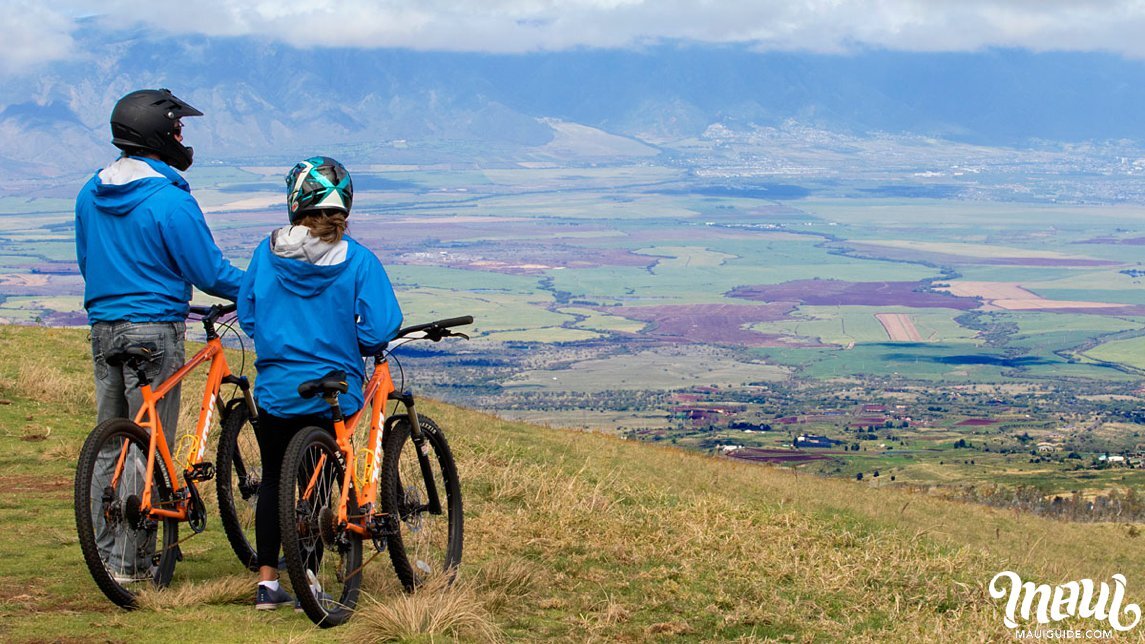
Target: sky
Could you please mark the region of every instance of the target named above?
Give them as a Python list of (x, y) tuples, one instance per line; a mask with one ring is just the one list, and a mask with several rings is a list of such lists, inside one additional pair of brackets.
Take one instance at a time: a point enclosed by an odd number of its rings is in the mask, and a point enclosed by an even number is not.
[(0, 48), (0, 69), (5, 73), (32, 73), (44, 63), (85, 58), (98, 60), (100, 52), (76, 38), (80, 28), (108, 31), (144, 28), (157, 35), (258, 36), (297, 46), (327, 46), (508, 53), (566, 50), (576, 48), (630, 48), (670, 41), (741, 44), (763, 50), (844, 53), (872, 48), (906, 51), (972, 51), (998, 47), (1048, 51), (1103, 51), (1137, 59), (1145, 58), (1145, 0), (195, 0), (191, 2), (160, 2), (145, 0), (0, 0), (5, 22), (5, 47)]

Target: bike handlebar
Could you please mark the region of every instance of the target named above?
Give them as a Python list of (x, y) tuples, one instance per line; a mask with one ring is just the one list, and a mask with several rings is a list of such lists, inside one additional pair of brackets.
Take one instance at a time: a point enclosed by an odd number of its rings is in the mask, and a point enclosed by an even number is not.
[(468, 340), (469, 336), (463, 333), (450, 331), (449, 328), (471, 324), (475, 319), (471, 316), (462, 316), (406, 327), (398, 330), (394, 338), (385, 344), (375, 355), (376, 359), (381, 360), (387, 350), (393, 347), (395, 341), (403, 339), (407, 342), (419, 339), (426, 339), (437, 342), (446, 337), (460, 337)]
[[(417, 332), (424, 331), (428, 334), (436, 330), (444, 331), (453, 327), (472, 324), (475, 319), (471, 316), (462, 316), (460, 317), (450, 318), (424, 324), (414, 325), (400, 329), (395, 336), (395, 339), (403, 337)], [(445, 337), (450, 334), (447, 333), (440, 337)]]
[(203, 325), (209, 337), (213, 336), (213, 325), (220, 317), (236, 311), (237, 306), (234, 302), (227, 304), (217, 304), (209, 306), (191, 306), (189, 309), (190, 313), (200, 316), (200, 321)]
[(216, 319), (221, 316), (236, 311), (237, 306), (234, 302), (227, 304), (216, 304), (208, 306), (189, 306), (190, 313), (204, 317), (212, 317)]

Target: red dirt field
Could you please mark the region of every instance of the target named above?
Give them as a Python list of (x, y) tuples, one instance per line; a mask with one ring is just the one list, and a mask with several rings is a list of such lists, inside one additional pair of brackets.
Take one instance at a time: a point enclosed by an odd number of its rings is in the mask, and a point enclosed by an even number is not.
[(773, 285), (740, 286), (728, 292), (728, 296), (737, 298), (772, 302), (793, 301), (808, 305), (818, 305), (903, 306), (919, 308), (949, 308), (965, 310), (976, 308), (980, 304), (976, 299), (923, 290), (927, 286), (919, 282), (850, 282), (841, 280), (827, 279), (823, 280), (796, 280)]
[(729, 453), (729, 457), (756, 462), (775, 463), (799, 463), (830, 459), (832, 455), (839, 452), (806, 452), (793, 450), (750, 448), (742, 448)]
[(814, 343), (793, 341), (789, 336), (754, 332), (744, 327), (756, 323), (786, 319), (794, 307), (790, 302), (778, 302), (769, 304), (751, 305), (717, 304), (641, 306), (612, 307), (598, 309), (611, 314), (648, 323), (648, 327), (640, 333), (641, 337), (681, 343), (707, 343), (762, 347), (795, 346), (803, 347), (822, 346)]
[(984, 426), (996, 424), (1000, 421), (989, 418), (970, 418), (959, 422), (955, 426)]

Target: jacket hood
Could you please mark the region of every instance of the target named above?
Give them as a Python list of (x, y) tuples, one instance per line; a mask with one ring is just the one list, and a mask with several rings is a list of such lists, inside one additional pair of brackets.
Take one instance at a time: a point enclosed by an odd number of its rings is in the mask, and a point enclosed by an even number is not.
[(347, 267), (348, 242), (344, 239), (333, 245), (309, 234), (309, 229), (304, 226), (287, 226), (273, 232), (269, 241), (271, 262), (277, 281), (290, 292), (303, 297), (311, 297), (327, 289)]
[(151, 195), (167, 186), (173, 185), (189, 193), (189, 185), (178, 173), (163, 162), (145, 158), (124, 156), (120, 158), (99, 172), (95, 178), (94, 204), (97, 209), (108, 214), (119, 216), (125, 216)]

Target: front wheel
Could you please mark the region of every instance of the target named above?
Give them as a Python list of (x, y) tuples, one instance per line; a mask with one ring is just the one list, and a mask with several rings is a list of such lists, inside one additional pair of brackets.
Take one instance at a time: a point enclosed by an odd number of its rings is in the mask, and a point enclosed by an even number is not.
[[(397, 530), (389, 538), (388, 548), (395, 571), (406, 590), (411, 591), (434, 578), (442, 578), (447, 584), (452, 582), (462, 557), (463, 527), (461, 491), (456, 466), (444, 434), (434, 421), (425, 416), (418, 416), (422, 435), (420, 449), (412, 434), (408, 415), (392, 419), (385, 436), (380, 496), (383, 511), (397, 518)], [(419, 448), (424, 458), (418, 459)]]
[[(97, 426), (87, 438), (79, 456), (74, 491), (76, 522), (81, 550), (88, 568), (100, 589), (111, 601), (124, 608), (135, 608), (135, 594), (142, 586), (166, 587), (170, 582), (178, 556), (178, 521), (171, 519), (156, 519), (141, 510), (150, 438), (148, 432), (127, 418), (109, 419)], [(161, 460), (157, 459), (154, 466), (151, 493), (152, 506), (174, 510), (176, 504), (168, 475)]]
[[(293, 589), (302, 608), (314, 623), (322, 627), (336, 626), (348, 620), (355, 609), (361, 583), (362, 540), (338, 524), (339, 505), (346, 478), (340, 452), (331, 433), (319, 427), (307, 427), (296, 434), (289, 443), (282, 466), (282, 478), (279, 493), (279, 512), (284, 558)], [(347, 511), (351, 515), (358, 514), (355, 491), (351, 487), (348, 491)]]
[(255, 511), (263, 478), (263, 464), (258, 442), (252, 424), (250, 411), (245, 401), (239, 400), (230, 404), (220, 436), (216, 460), (216, 486), (221, 523), (233, 550), (241, 563), (250, 570), (259, 571), (255, 545)]

